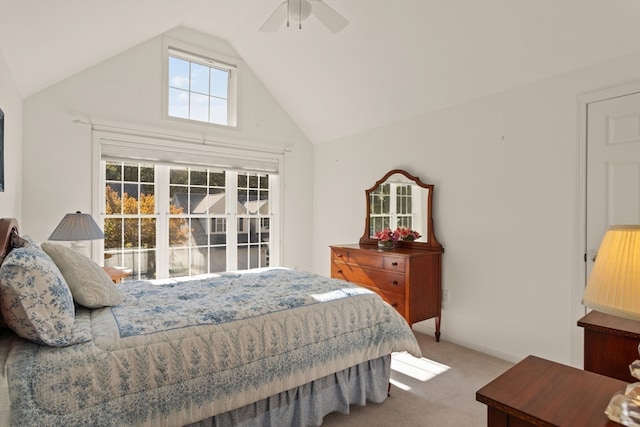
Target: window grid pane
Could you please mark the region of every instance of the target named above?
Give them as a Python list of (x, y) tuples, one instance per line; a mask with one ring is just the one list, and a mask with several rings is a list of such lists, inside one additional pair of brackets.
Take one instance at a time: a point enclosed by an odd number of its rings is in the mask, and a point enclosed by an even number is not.
[(183, 221), (180, 225), (185, 235), (181, 238), (171, 241), (172, 255), (170, 267), (170, 277), (226, 271), (226, 192), (225, 188), (226, 182), (225, 173), (202, 168), (170, 167), (170, 207), (172, 211), (172, 218), (177, 221)]
[(396, 208), (397, 222), (398, 226), (412, 228), (413, 218), (412, 208), (411, 201), (411, 185), (396, 185)]
[(243, 214), (238, 216), (238, 241), (237, 256), (239, 269), (246, 269), (264, 267), (269, 265), (270, 212), (269, 203), (269, 184), (268, 175), (238, 173), (238, 208)]
[(229, 125), (228, 113), (229, 105), (229, 83), (231, 78), (230, 71), (175, 57), (169, 55), (168, 74), (168, 116), (223, 125)]
[(390, 187), (390, 183), (384, 183), (369, 194), (370, 208), (370, 228), (369, 232), (370, 236), (374, 236), (376, 232), (390, 226), (391, 216), (390, 208), (391, 202)]
[(104, 228), (105, 236), (104, 243), (105, 265), (122, 266), (132, 269), (132, 274), (124, 280), (139, 279), (150, 279), (156, 276), (156, 250), (156, 219), (154, 166), (135, 163), (113, 162), (106, 162), (105, 169), (105, 213)]

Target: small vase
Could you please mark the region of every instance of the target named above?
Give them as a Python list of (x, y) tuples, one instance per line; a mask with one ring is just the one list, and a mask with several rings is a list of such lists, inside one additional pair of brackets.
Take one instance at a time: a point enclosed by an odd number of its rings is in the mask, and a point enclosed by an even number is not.
[(393, 240), (389, 240), (385, 241), (379, 240), (378, 243), (378, 248), (384, 250), (394, 249), (395, 243)]

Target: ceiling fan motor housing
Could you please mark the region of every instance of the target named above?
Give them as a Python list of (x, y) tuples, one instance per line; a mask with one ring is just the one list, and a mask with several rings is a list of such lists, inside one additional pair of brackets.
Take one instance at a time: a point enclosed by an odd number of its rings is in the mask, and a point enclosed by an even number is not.
[(301, 22), (306, 20), (310, 15), (312, 11), (312, 6), (308, 0), (289, 0), (288, 3), (289, 17), (297, 22)]

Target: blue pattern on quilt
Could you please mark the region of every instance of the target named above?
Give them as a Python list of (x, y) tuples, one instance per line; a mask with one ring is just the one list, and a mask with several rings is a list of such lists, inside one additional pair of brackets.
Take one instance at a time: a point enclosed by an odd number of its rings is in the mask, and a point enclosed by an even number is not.
[(157, 284), (147, 281), (130, 282), (121, 288), (122, 293), (128, 296), (123, 304), (111, 308), (119, 328), (121, 337), (149, 334), (173, 329), (205, 324), (220, 324), (318, 303), (330, 291), (334, 299), (373, 292), (364, 288), (352, 285), (343, 281), (288, 269), (273, 269), (259, 273), (229, 273), (191, 280)]
[(223, 413), (395, 351), (408, 351), (419, 358), (420, 349), (411, 330), (402, 317), (376, 294), (343, 281), (291, 270), (275, 269), (260, 273), (223, 275), (208, 281), (195, 280), (158, 285), (130, 282), (119, 289), (128, 296), (122, 305), (91, 310), (78, 307), (73, 330), (91, 333), (92, 341), (65, 347), (40, 346), (7, 331), (0, 333), (0, 360), (6, 360), (4, 370), (11, 392), (11, 424), (19, 425), (27, 419), (30, 425), (49, 426), (180, 426)]

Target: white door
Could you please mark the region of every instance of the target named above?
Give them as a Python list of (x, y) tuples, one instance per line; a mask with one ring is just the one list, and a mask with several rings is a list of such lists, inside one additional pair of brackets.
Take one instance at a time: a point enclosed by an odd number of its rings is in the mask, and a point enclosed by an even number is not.
[(586, 279), (591, 270), (594, 257), (606, 230), (612, 224), (640, 224), (640, 92), (589, 103), (587, 107), (587, 163), (586, 174), (587, 178), (586, 189)]

